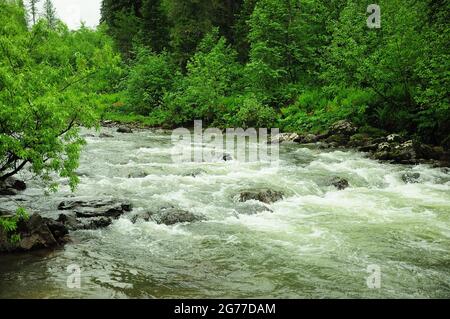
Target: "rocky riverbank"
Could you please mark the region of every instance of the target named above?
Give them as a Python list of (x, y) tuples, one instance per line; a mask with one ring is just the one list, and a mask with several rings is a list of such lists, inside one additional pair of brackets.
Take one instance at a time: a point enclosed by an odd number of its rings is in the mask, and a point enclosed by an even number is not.
[(397, 134), (391, 134), (380, 137), (374, 137), (366, 133), (361, 133), (358, 127), (347, 121), (339, 121), (332, 125), (327, 133), (319, 135), (309, 134), (285, 133), (280, 134), (271, 140), (270, 143), (281, 143), (316, 144), (319, 148), (326, 149), (340, 148), (345, 149), (352, 149), (369, 154), (370, 158), (391, 163), (398, 164), (414, 165), (421, 164), (429, 164), (435, 167), (450, 167), (450, 150), (446, 149), (442, 146), (430, 145), (423, 143), (410, 137)]

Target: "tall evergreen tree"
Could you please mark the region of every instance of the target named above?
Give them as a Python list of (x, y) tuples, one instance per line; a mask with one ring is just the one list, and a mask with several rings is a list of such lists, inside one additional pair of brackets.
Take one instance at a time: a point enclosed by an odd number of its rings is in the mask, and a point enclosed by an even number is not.
[(142, 16), (141, 12), (142, 6), (142, 0), (103, 0), (101, 8), (101, 22), (105, 22), (109, 27), (109, 33), (116, 41), (118, 47), (126, 59), (132, 57), (133, 41), (139, 34), (142, 27)]
[(141, 33), (144, 43), (149, 46), (152, 50), (156, 52), (160, 52), (169, 46), (169, 31), (167, 18), (165, 13), (162, 7), (162, 0), (144, 0), (142, 8), (142, 16), (143, 20)]
[(45, 0), (43, 10), (43, 18), (46, 20), (49, 27), (49, 28), (54, 29), (56, 26), (58, 20), (55, 7), (54, 6), (51, 0)]
[(188, 62), (189, 58), (193, 56), (198, 45), (206, 33), (210, 31), (213, 25), (211, 20), (213, 9), (210, 0), (163, 0), (163, 4), (168, 18), (170, 22), (170, 40), (177, 62), (184, 68)]
[(29, 11), (31, 15), (31, 20), (33, 25), (36, 24), (38, 15), (38, 10), (37, 6), (40, 1), (41, 0), (30, 0), (29, 5)]

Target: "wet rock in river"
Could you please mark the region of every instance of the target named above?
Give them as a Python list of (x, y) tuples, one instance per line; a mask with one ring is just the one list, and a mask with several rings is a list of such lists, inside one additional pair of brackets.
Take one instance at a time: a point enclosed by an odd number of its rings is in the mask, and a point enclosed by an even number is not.
[(194, 170), (184, 173), (183, 176), (188, 177), (188, 176), (196, 178), (194, 177), (196, 177), (200, 175), (202, 175), (206, 173), (206, 171), (202, 169), (194, 169)]
[(253, 200), (259, 201), (268, 204), (273, 203), (283, 199), (285, 195), (281, 192), (268, 189), (264, 189), (262, 190), (253, 190), (243, 191), (238, 195), (238, 199), (240, 202), (244, 202), (248, 201)]
[(335, 134), (337, 135), (332, 135), (324, 141), (330, 145), (339, 146), (344, 146), (348, 144), (349, 140), (349, 136), (342, 134)]
[(109, 134), (104, 132), (103, 132), (98, 136), (101, 138), (112, 138), (115, 137), (111, 134)]
[(158, 213), (153, 216), (152, 215), (152, 219), (159, 224), (172, 225), (180, 223), (190, 223), (200, 221), (206, 219), (202, 216), (200, 216), (184, 210), (173, 207), (168, 207), (170, 208), (165, 208), (161, 209)]
[(59, 210), (71, 211), (70, 213), (64, 214), (60, 214), (58, 220), (70, 230), (91, 229), (97, 229), (106, 227), (110, 225), (114, 219), (116, 219), (128, 212), (132, 211), (132, 207), (131, 203), (124, 201), (121, 202), (112, 200), (94, 200), (90, 201), (74, 200), (68, 200), (60, 203), (58, 207)]
[(133, 130), (131, 128), (124, 126), (122, 126), (118, 128), (117, 131), (119, 133), (124, 133), (129, 134), (133, 133)]
[(27, 220), (21, 220), (18, 222), (17, 233), (20, 236), (18, 241), (11, 240), (11, 234), (7, 233), (3, 228), (0, 228), (0, 252), (7, 252), (28, 251), (46, 248), (53, 248), (65, 244), (68, 240), (67, 233), (68, 235), (68, 229), (63, 224), (53, 220), (41, 217), (39, 214), (34, 214)]
[(69, 210), (73, 211), (78, 218), (103, 217), (117, 218), (126, 213), (131, 211), (132, 207), (131, 203), (125, 201), (123, 202), (119, 202), (111, 200), (99, 200), (89, 201), (71, 200), (61, 202), (58, 206), (58, 210)]
[(285, 143), (288, 142), (295, 143), (299, 141), (300, 140), (300, 136), (296, 133), (281, 133), (272, 138), (269, 142), (269, 144)]
[(62, 223), (67, 229), (71, 231), (82, 230), (93, 230), (107, 227), (112, 224), (113, 219), (106, 217), (102, 217), (82, 218), (78, 218), (73, 214), (60, 214), (59, 219), (58, 217), (58, 222)]
[(132, 179), (133, 178), (144, 178), (149, 175), (146, 172), (142, 171), (136, 171), (132, 172), (128, 174), (128, 178)]
[(420, 175), (421, 177), (420, 173), (414, 173), (410, 172), (402, 175), (401, 179), (402, 179), (404, 183), (408, 184), (413, 183), (418, 183), (419, 181)]
[(339, 190), (344, 190), (350, 186), (348, 180), (347, 180), (343, 178), (338, 177), (334, 177), (330, 182), (330, 186), (331, 185), (335, 187)]
[(244, 202), (239, 204), (235, 209), (238, 214), (249, 215), (253, 215), (258, 214), (264, 212), (273, 212), (273, 210), (269, 208), (269, 207), (262, 203), (261, 203)]
[(404, 164), (417, 164), (426, 160), (440, 157), (440, 154), (436, 151), (429, 145), (421, 143), (417, 141), (410, 140), (399, 144), (394, 142), (392, 143), (387, 142), (379, 143), (377, 151), (373, 155), (374, 158), (380, 160), (387, 160), (391, 161), (395, 163)]
[(233, 159), (231, 155), (229, 154), (225, 154), (222, 156), (222, 160), (225, 161), (232, 161)]
[(153, 213), (151, 212), (143, 212), (135, 214), (131, 217), (131, 222), (134, 223), (138, 222), (139, 221), (143, 221), (147, 222), (151, 220)]
[(16, 195), (21, 191), (27, 190), (26, 189), (26, 183), (17, 179), (13, 177), (9, 177), (11, 178), (8, 178), (4, 181), (0, 181), (0, 196)]
[(386, 141), (389, 143), (402, 143), (404, 142), (404, 138), (401, 135), (397, 134), (391, 134), (386, 137)]

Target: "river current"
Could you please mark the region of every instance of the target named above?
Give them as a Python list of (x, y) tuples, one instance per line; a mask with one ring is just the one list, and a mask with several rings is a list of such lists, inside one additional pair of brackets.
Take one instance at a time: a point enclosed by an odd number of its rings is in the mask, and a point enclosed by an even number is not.
[[(57, 205), (64, 199), (126, 199), (133, 203), (134, 211), (121, 217), (106, 229), (72, 232), (73, 243), (54, 251), (0, 256), (0, 298), (179, 298), (450, 298), (450, 172), (424, 165), (412, 166), (393, 165), (368, 159), (366, 155), (348, 150), (321, 150), (311, 145), (281, 144), (278, 166), (236, 160), (201, 163), (173, 163), (171, 155), (173, 148), (170, 134), (161, 131), (144, 130), (129, 134), (120, 134), (104, 127), (103, 132), (113, 134), (113, 138), (100, 138), (97, 131), (83, 131), (87, 140), (78, 171), (81, 182), (73, 195), (65, 182), (56, 193), (45, 196), (41, 183), (25, 175), (29, 188), (20, 196), (0, 198), (0, 207), (12, 208), (21, 205), (51, 217), (58, 217)], [(204, 221), (169, 226), (142, 221), (132, 224), (132, 214), (151, 210), (165, 205), (171, 205), (206, 217)], [(258, 202), (240, 203), (235, 199), (240, 190), (267, 188), (284, 192), (284, 199), (261, 208)], [(81, 270), (81, 288), (68, 288), (69, 265), (77, 265)], [(340, 191), (328, 183), (335, 176), (347, 179), (351, 187)], [(405, 183), (401, 176), (421, 174), (415, 183)]]

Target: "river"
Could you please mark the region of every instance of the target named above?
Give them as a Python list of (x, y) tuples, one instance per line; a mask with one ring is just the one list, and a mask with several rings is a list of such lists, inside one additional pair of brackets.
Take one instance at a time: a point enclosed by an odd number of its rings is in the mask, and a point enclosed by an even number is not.
[[(172, 145), (170, 135), (161, 131), (144, 130), (129, 134), (120, 134), (104, 127), (114, 138), (99, 138), (98, 133), (83, 131), (88, 135), (78, 171), (81, 178), (77, 191), (72, 195), (65, 182), (56, 193), (45, 196), (40, 183), (25, 174), (29, 187), (22, 195), (0, 198), (0, 206), (7, 207), (22, 205), (48, 216), (57, 217), (57, 204), (68, 197), (128, 199), (134, 204), (134, 212), (123, 216), (106, 229), (72, 232), (73, 243), (54, 251), (0, 256), (0, 298), (251, 298), (450, 298), (450, 175), (448, 171), (423, 165), (415, 166), (392, 165), (371, 160), (361, 153), (339, 150), (320, 150), (316, 147), (288, 144), (281, 145), (278, 166), (235, 161), (200, 163), (174, 163), (171, 157)], [(130, 217), (135, 213), (149, 210), (169, 204), (206, 217), (206, 221), (170, 226), (141, 221), (133, 224)], [(261, 187), (285, 192), (285, 199), (269, 205), (265, 211), (254, 213), (255, 203), (238, 203), (234, 197), (240, 190)], [(68, 288), (68, 265), (78, 265), (81, 270), (81, 288)], [(328, 184), (333, 175), (345, 178), (350, 182), (350, 188), (340, 191)], [(405, 183), (401, 177), (406, 173), (420, 173), (418, 183)], [(375, 287), (366, 282), (375, 275), (379, 280)]]

